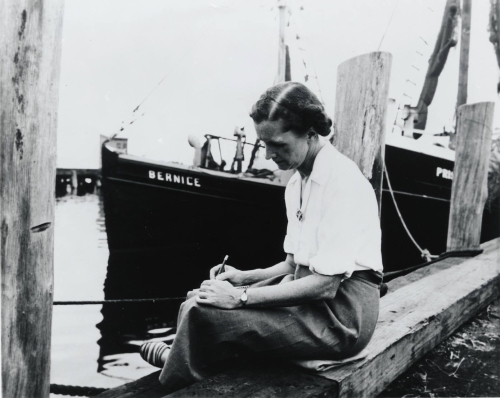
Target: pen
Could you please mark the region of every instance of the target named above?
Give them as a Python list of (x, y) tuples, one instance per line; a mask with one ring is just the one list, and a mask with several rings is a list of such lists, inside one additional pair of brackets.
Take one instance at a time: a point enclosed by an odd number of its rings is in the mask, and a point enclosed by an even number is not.
[(223, 262), (219, 270), (215, 276), (217, 277), (219, 275), (224, 272), (225, 272), (225, 264), (228, 258), (228, 256), (227, 254), (224, 258)]

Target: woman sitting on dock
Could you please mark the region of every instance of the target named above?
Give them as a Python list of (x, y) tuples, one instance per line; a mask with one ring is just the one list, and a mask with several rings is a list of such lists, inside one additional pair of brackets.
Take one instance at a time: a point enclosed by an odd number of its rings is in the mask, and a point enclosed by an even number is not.
[(281, 170), (297, 169), (287, 186), (285, 194), (288, 222), (287, 233), (284, 243), (285, 261), (270, 267), (244, 271), (226, 265), (226, 271), (215, 277), (221, 265), (211, 268), (210, 279), (203, 282), (199, 288), (189, 293), (179, 312), (176, 337), (171, 348), (162, 343), (146, 343), (141, 349), (141, 354), (148, 362), (163, 368), (159, 381), (171, 392), (212, 375), (236, 358), (250, 357), (313, 360), (339, 360), (355, 356), (366, 347), (375, 329), (379, 307), (379, 290), (382, 272), (380, 227), (376, 197), (370, 184), (354, 163), (335, 149), (324, 137), (329, 135), (332, 123), (317, 97), (301, 83), (285, 82), (268, 89), (252, 108), (251, 114), (259, 139), (266, 144), (266, 157), (272, 159)]

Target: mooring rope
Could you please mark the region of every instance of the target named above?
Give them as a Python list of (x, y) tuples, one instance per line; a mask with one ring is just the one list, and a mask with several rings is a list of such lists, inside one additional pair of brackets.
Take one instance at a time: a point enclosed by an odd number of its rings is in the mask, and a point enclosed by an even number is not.
[(142, 299), (125, 299), (109, 300), (87, 301), (54, 301), (52, 305), (86, 305), (109, 304), (134, 303), (152, 303), (170, 301), (186, 301), (186, 296), (181, 297), (158, 298)]
[(87, 397), (91, 396), (95, 396), (109, 390), (108, 388), (103, 388), (80, 386), (64, 385), (54, 384), (50, 384), (50, 393), (58, 395), (81, 396)]
[(402, 224), (407, 234), (413, 243), (420, 252), (422, 257), (429, 261), (434, 258), (438, 257), (437, 255), (433, 255), (426, 249), (422, 249), (416, 241), (409, 230), (402, 216), (396, 201), (395, 197), (390, 181), (385, 162), (384, 163), (384, 171), (390, 193), (396, 210)]
[(431, 260), (424, 263), (409, 267), (401, 270), (388, 272), (384, 274), (383, 278), (384, 282), (388, 282), (394, 279), (399, 277), (404, 276), (419, 269), (430, 265), (443, 260), (450, 257), (473, 257), (483, 253), (483, 249), (479, 249), (477, 250), (453, 251), (446, 252), (438, 256), (434, 256), (435, 258)]

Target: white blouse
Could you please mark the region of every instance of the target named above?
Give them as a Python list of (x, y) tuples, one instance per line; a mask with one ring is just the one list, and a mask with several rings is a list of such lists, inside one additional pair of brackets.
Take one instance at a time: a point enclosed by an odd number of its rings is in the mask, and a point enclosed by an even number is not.
[(298, 171), (293, 175), (286, 188), (285, 194), (288, 222), (287, 233), (284, 243), (285, 253), (293, 254), (295, 263), (307, 267), (313, 272), (325, 275), (334, 275), (343, 274), (347, 279), (354, 271), (369, 270), (382, 271), (380, 220), (378, 214), (378, 207), (374, 191), (368, 180), (363, 175), (355, 163), (339, 152), (327, 142), (316, 157), (311, 175), (307, 181), (300, 206), (301, 177)]

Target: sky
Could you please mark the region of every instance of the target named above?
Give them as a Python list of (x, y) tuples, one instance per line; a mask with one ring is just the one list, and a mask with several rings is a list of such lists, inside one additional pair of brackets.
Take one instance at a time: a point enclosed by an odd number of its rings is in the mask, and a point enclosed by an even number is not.
[[(70, 0), (65, 3), (58, 125), (57, 163), (60, 168), (99, 168), (100, 136), (117, 134), (129, 139), (129, 153), (157, 160), (191, 163), (194, 150), (188, 145), (187, 136), (210, 134), (232, 137), (235, 126), (245, 127), (248, 142), (255, 142), (254, 124), (248, 115), (252, 105), (274, 81), (277, 72), (278, 48), (277, 0), (145, 0)], [(407, 104), (416, 105), (442, 18), (445, 0), (288, 0), (290, 13), (286, 36), (291, 52), (292, 80), (304, 82), (322, 99), (329, 114), (334, 114), (336, 75), (337, 67), (349, 58), (377, 50), (389, 52), (393, 55), (389, 96), (400, 106)], [(494, 126), (500, 126), (500, 105), (496, 90), (499, 73), (492, 44), (488, 40), (489, 0), (473, 0), (472, 9), (468, 103), (494, 101), (496, 108)], [(438, 133), (452, 126), (458, 86), (459, 45), (451, 50), (429, 113), (426, 132)]]

